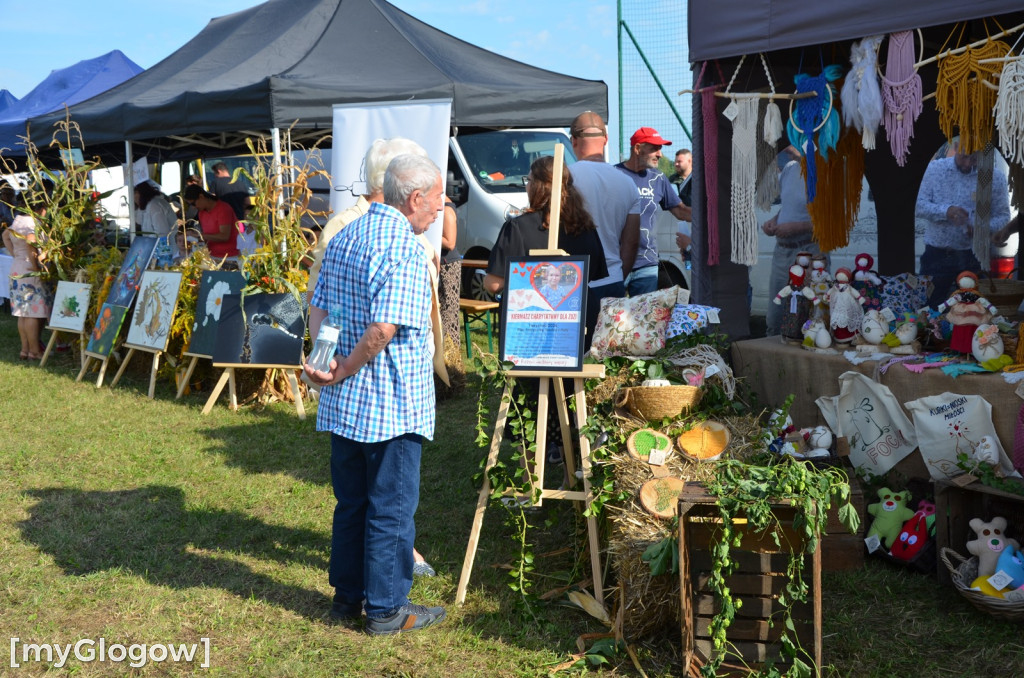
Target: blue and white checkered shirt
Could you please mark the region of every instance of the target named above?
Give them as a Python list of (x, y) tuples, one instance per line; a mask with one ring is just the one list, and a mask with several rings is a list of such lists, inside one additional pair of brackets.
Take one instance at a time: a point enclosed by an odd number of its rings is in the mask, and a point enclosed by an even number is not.
[(395, 335), (382, 352), (360, 370), (337, 385), (322, 388), (319, 398), (317, 428), (360, 442), (381, 442), (412, 432), (432, 440), (435, 423), (435, 399), (432, 372), (431, 288), (427, 261), (406, 217), (393, 207), (373, 202), (367, 214), (350, 223), (341, 235), (330, 240), (310, 305), (329, 312), (336, 309), (342, 319), (337, 348), (342, 355), (350, 354), (369, 325), (377, 321), (398, 326)]
[[(958, 250), (971, 250), (973, 237), (967, 227), (958, 226), (947, 220), (947, 212), (950, 206), (959, 206), (969, 212), (968, 223), (973, 226), (976, 216), (977, 171), (973, 170), (967, 174), (960, 172), (952, 156), (929, 162), (919, 189), (916, 206), (916, 218), (926, 222), (923, 240), (925, 244), (934, 247)], [(1001, 170), (994, 168), (989, 230), (995, 231), (1005, 226), (1010, 219), (1007, 178)]]

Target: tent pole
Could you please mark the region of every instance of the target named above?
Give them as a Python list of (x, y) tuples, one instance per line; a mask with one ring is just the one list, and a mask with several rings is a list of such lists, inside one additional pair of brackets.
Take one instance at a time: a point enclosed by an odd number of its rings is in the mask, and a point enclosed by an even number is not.
[[(123, 174), (128, 196), (129, 220), (129, 243), (133, 242), (135, 235), (135, 215), (134, 193), (132, 144), (130, 140), (125, 140), (125, 152), (126, 162)], [(118, 241), (115, 234), (115, 244)]]

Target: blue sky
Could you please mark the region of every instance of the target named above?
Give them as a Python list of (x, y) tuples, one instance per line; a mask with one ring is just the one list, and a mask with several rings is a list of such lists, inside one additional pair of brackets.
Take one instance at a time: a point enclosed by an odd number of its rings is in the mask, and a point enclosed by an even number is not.
[[(11, 11), (9, 1), (0, 3), (6, 58), (0, 62), (0, 86), (20, 99), (52, 71), (118, 49), (144, 69), (153, 66), (200, 32), (210, 19), (260, 4), (255, 0), (220, 0), (213, 2), (178, 0), (172, 2), (141, 0), (52, 0), (48, 2), (23, 2)], [(609, 86), (610, 105), (615, 115), (617, 71), (616, 8), (615, 0), (521, 0), (514, 2), (494, 0), (392, 0), (393, 5), (438, 29), (489, 50), (535, 66), (583, 78), (604, 80)], [(614, 119), (609, 131), (616, 130)]]

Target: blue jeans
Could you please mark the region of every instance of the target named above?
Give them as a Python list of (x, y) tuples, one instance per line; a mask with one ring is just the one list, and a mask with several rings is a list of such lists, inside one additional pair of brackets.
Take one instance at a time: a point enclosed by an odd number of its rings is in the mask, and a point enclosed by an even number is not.
[(329, 574), (329, 582), (335, 589), (335, 602), (357, 604), (365, 600), (364, 608), (368, 617), (385, 617), (406, 604), (413, 579), (414, 515), (418, 505), (422, 438), (415, 433), (376, 443), (360, 443), (332, 433), (331, 442), (331, 473), (334, 492), (337, 502), (334, 513)]
[(928, 303), (931, 308), (935, 309), (949, 298), (956, 285), (956, 278), (962, 271), (981, 272), (980, 264), (971, 250), (957, 250), (926, 245), (924, 253), (920, 256), (920, 275), (932, 275), (933, 290), (929, 298)]
[(658, 284), (658, 268), (656, 265), (633, 270), (626, 280), (626, 289), (630, 297), (634, 297), (643, 294), (656, 291)]

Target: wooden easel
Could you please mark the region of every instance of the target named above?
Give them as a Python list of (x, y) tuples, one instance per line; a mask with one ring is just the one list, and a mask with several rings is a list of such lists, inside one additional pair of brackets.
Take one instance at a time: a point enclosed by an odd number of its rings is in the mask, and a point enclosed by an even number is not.
[[(235, 379), (235, 370), (239, 368), (268, 370), (273, 369), (279, 369), (284, 370), (287, 376), (296, 405), (297, 412), (300, 420), (305, 420), (305, 410), (294, 371), (303, 369), (301, 365), (263, 364), (244, 364), (218, 363), (214, 362), (212, 366), (225, 368), (221, 376), (215, 386), (202, 411), (203, 416), (209, 414), (225, 385), (229, 383), (229, 406), (231, 410), (238, 410)], [(191, 365), (188, 373), (191, 373)]]
[(99, 376), (96, 385), (97, 388), (101, 387), (104, 379), (110, 356), (88, 351), (82, 351), (83, 361), (82, 367), (75, 381), (80, 382), (91, 365), (93, 360), (101, 361)]
[(136, 350), (153, 354), (148, 395), (149, 399), (153, 399), (155, 395), (155, 385), (160, 356), (164, 353), (165, 350), (125, 343), (129, 350), (125, 358), (110, 384), (111, 388), (116, 385), (133, 355)]
[[(586, 423), (587, 414), (584, 379), (604, 378), (605, 372), (603, 364), (585, 364), (581, 372), (514, 371), (515, 378), (523, 377), (540, 378), (540, 385), (537, 412), (535, 471), (540, 483), (540, 499), (536, 505), (540, 507), (544, 498), (580, 501), (588, 508), (591, 502), (590, 473), (590, 448), (588, 439), (581, 433), (578, 438), (583, 475), (583, 491), (544, 488), (548, 402), (550, 386), (554, 384), (555, 400), (562, 432), (563, 452), (571, 489), (575, 483), (574, 457), (569, 426), (569, 413), (561, 378), (572, 378), (575, 397), (577, 430), (582, 430)], [(465, 600), (469, 580), (477, 548), (484, 515), (491, 493), (488, 471), (496, 464), (504, 433), (513, 380), (510, 380), (506, 387), (492, 437), (468, 544), (456, 596), (456, 604), (462, 604)], [(596, 518), (588, 516), (587, 527), (595, 599), (603, 605), (603, 583)]]
[(199, 358), (203, 358), (212, 359), (212, 356), (191, 353), (186, 351), (181, 355), (191, 357), (188, 367), (178, 387), (175, 399), (180, 399), (188, 386), (189, 380), (197, 364)]
[(81, 348), (80, 361), (84, 366), (85, 360), (84, 350), (87, 344), (85, 331), (76, 333), (69, 330), (56, 328), (48, 325), (44, 328), (51, 331), (51, 336), (48, 342), (43, 355), (40, 361), (40, 367), (44, 367), (56, 344), (59, 333), (71, 335), (77, 335)]
[[(544, 498), (581, 501), (588, 509), (591, 501), (589, 440), (581, 433), (578, 438), (583, 476), (583, 492), (575, 490), (574, 455), (567, 403), (562, 378), (572, 378), (576, 405), (577, 430), (582, 431), (586, 423), (586, 400), (584, 386), (584, 379), (605, 378), (604, 364), (584, 364), (581, 371), (514, 371), (513, 378), (527, 377), (540, 379), (537, 412), (536, 447), (534, 467), (541, 486), (537, 506), (541, 506)], [(491, 493), (488, 471), (496, 464), (503, 436), (514, 379), (509, 379), (503, 396), (492, 438), (457, 592), (456, 605), (464, 602), (484, 516)], [(568, 490), (544, 489), (548, 401), (550, 388), (552, 384), (561, 428), (568, 485)], [(529, 255), (564, 256), (568, 253), (556, 248), (559, 228), (564, 149), (560, 143), (555, 148), (547, 250), (530, 250)], [(603, 606), (603, 583), (596, 518), (591, 516), (586, 518), (595, 598)]]

